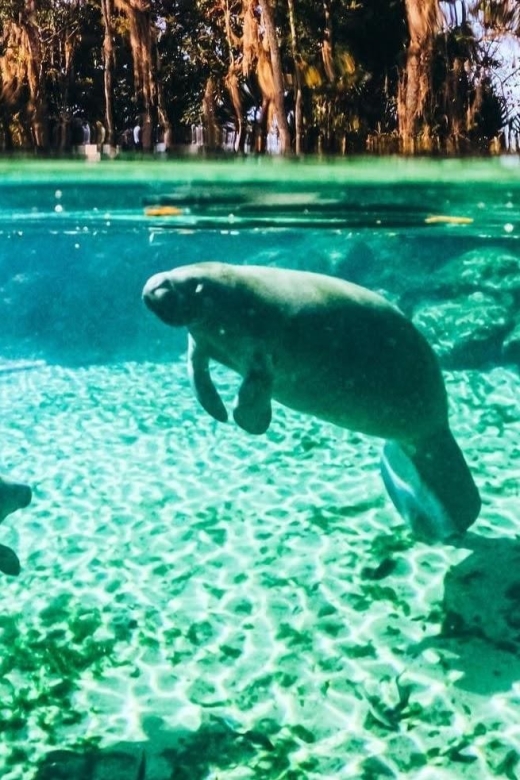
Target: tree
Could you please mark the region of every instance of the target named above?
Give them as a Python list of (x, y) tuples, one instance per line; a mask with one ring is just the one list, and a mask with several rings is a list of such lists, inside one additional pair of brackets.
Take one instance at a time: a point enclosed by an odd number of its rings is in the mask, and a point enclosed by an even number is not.
[(164, 101), (160, 82), (159, 63), (156, 40), (157, 34), (151, 0), (115, 0), (116, 8), (122, 12), (127, 20), (129, 28), (129, 37), (133, 62), (134, 86), (134, 96), (138, 115), (135, 120), (142, 122), (142, 146), (144, 151), (149, 151), (153, 148), (154, 132), (160, 123), (169, 135), (169, 121), (164, 106)]
[[(13, 135), (17, 135), (21, 144), (32, 143), (37, 149), (46, 150), (48, 145), (48, 118), (46, 85), (43, 70), (42, 46), (37, 16), (38, 7), (37, 0), (27, 0), (27, 3), (13, 2), (10, 7), (11, 16), (6, 18), (3, 25), (2, 48), (4, 52), (0, 58), (0, 74), (2, 86), (0, 95), (3, 111), (3, 123), (6, 128), (8, 143), (13, 143)], [(17, 113), (21, 119), (13, 124), (11, 120)]]
[(430, 152), (433, 147), (431, 119), (431, 101), (433, 97), (432, 82), (432, 64), (436, 37), (441, 28), (441, 17), (438, 0), (405, 0), (409, 39), (405, 65), (400, 86), (398, 108), (399, 132), (402, 151), (407, 154), (418, 152)]
[(114, 147), (116, 138), (114, 122), (113, 95), (113, 77), (115, 66), (115, 55), (113, 41), (115, 32), (113, 22), (113, 0), (100, 0), (102, 17), (104, 30), (103, 47), (104, 98), (105, 108), (104, 114), (106, 131), (106, 143)]
[(296, 23), (294, 0), (288, 0), (288, 6), (291, 40), (291, 48), (293, 63), (293, 80), (294, 102), (295, 151), (296, 155), (300, 155), (302, 151), (303, 131), (303, 117), (302, 113), (303, 95), (303, 89), (301, 67), (301, 56), (299, 50), (299, 46)]
[(442, 152), (457, 153), (496, 145), (499, 124), (518, 122), (507, 88), (511, 75), (497, 70), (499, 41), (520, 34), (520, 3), (513, 0), (285, 0), (0, 0), (0, 148), (71, 149), (71, 124), (87, 121), (106, 128), (106, 141), (112, 146), (139, 117), (144, 149), (153, 149), (154, 131), (160, 125), (167, 137), (173, 127), (177, 142), (188, 141), (191, 126), (204, 124), (206, 141), (216, 149), (234, 128), (234, 150), (244, 152), (248, 135), (253, 150), (264, 153), (269, 130), (277, 129), (281, 153), (295, 152), (345, 153), (400, 150), (406, 153)]
[(273, 90), (271, 98), (274, 108), (280, 141), (280, 154), (287, 154), (290, 150), (290, 136), (284, 102), (284, 79), (279, 47), (271, 4), (271, 0), (263, 0), (261, 7), (261, 17), (265, 32), (266, 55), (269, 59)]

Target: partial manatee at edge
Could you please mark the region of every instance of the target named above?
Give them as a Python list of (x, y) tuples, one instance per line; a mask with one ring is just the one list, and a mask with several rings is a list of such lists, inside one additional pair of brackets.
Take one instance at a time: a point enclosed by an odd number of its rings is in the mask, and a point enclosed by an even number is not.
[(432, 348), (414, 326), (397, 308), (372, 291), (327, 275), (278, 268), (209, 262), (183, 266), (150, 277), (143, 290), (144, 302), (166, 325), (188, 328), (188, 370), (194, 393), (206, 412), (223, 423), (229, 416), (210, 375), (209, 362), (213, 359), (238, 373), (242, 378), (233, 412), (234, 421), (250, 434), (263, 434), (270, 425), (273, 399), (293, 409), (349, 429), (386, 439), (382, 460), (382, 478), (396, 508), (418, 536), (430, 541), (445, 540), (463, 533), (477, 519), (481, 506), (479, 494), (462, 454), (449, 429), (447, 396), (441, 371)]
[[(19, 483), (0, 477), (0, 523), (10, 514), (29, 505), (32, 499), (32, 492), (29, 486), (22, 483)], [(17, 576), (20, 572), (20, 563), (16, 554), (12, 549), (5, 545), (0, 544), (0, 571), (8, 575)]]

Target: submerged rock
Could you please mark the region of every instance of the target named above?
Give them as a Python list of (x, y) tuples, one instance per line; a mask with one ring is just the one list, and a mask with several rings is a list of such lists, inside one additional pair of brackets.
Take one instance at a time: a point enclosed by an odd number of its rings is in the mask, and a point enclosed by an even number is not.
[(513, 308), (497, 301), (494, 297), (480, 292), (476, 292), (464, 298), (434, 303), (427, 303), (416, 308), (413, 317), (414, 324), (421, 330), (434, 348), (444, 367), (452, 368), (475, 368), (483, 365), (500, 361), (505, 337), (514, 328)]
[[(424, 276), (419, 287), (415, 278), (410, 279), (407, 287), (400, 296), (399, 306), (408, 314), (434, 347), (444, 366), (452, 368), (475, 368), (494, 363), (519, 361), (520, 343), (518, 312), (520, 301), (520, 257), (498, 247), (484, 247), (472, 249), (447, 261), (442, 267), (429, 272), (426, 286)], [(428, 297), (424, 301), (425, 291)]]
[(345, 256), (337, 260), (328, 272), (344, 280), (364, 285), (370, 282), (374, 273), (378, 271), (378, 260), (375, 253), (369, 244), (364, 241), (358, 240), (354, 240), (349, 247)]
[(520, 365), (520, 320), (518, 320), (515, 326), (505, 339), (503, 345), (503, 358), (505, 362)]
[(471, 250), (449, 261), (435, 274), (429, 283), (430, 287), (451, 297), (470, 292), (479, 291), (500, 296), (507, 292), (516, 300), (520, 299), (520, 258), (499, 248), (483, 247), (478, 249)]

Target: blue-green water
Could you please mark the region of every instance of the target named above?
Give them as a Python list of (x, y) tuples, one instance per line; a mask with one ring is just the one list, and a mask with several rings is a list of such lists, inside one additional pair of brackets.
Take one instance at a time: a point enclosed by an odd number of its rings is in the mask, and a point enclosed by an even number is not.
[[(520, 168), (514, 161), (458, 162), (257, 163), (149, 162), (127, 164), (117, 160), (98, 163), (0, 163), (0, 378), (1, 474), (32, 485), (33, 502), (4, 520), (0, 541), (17, 551), (22, 567), (18, 578), (2, 575), (3, 605), (0, 616), (1, 778), (119, 778), (254, 778), (520, 777), (520, 636), (518, 630), (520, 358)], [(268, 434), (253, 438), (234, 426), (214, 424), (193, 399), (185, 368), (186, 332), (165, 327), (141, 304), (142, 285), (155, 272), (205, 260), (278, 266), (332, 274), (379, 291), (402, 308), (433, 344), (445, 371), (452, 426), (484, 499), (481, 515), (460, 545), (427, 545), (414, 539), (387, 499), (378, 472), (381, 442), (276, 407)], [(231, 405), (239, 381), (229, 371), (214, 369), (225, 403)]]

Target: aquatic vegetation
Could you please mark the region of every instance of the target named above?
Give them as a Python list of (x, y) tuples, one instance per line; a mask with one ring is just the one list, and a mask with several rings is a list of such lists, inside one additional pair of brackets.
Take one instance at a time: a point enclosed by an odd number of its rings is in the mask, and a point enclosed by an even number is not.
[[(71, 611), (69, 624), (54, 628), (49, 626), (50, 610), (45, 615), (46, 620), (31, 626), (21, 615), (0, 617), (0, 640), (4, 649), (0, 661), (0, 688), (2, 692), (2, 706), (0, 710), (0, 731), (15, 743), (28, 728), (37, 728), (46, 733), (49, 744), (58, 744), (60, 730), (81, 722), (87, 714), (76, 707), (75, 694), (85, 671), (98, 678), (108, 666), (114, 664), (114, 639), (97, 639), (94, 634), (101, 625), (101, 616), (94, 612), (87, 612), (79, 608), (76, 612)], [(12, 752), (5, 759), (16, 765), (19, 748), (14, 745)]]
[(374, 536), (370, 541), (369, 551), (371, 556), (378, 560), (385, 560), (394, 553), (407, 551), (413, 546), (414, 542), (408, 530), (403, 524), (392, 529), (392, 533), (379, 534)]
[(361, 570), (361, 577), (371, 580), (379, 580), (385, 578), (393, 573), (397, 564), (395, 560), (391, 558), (384, 558), (377, 566), (373, 567), (366, 566)]

